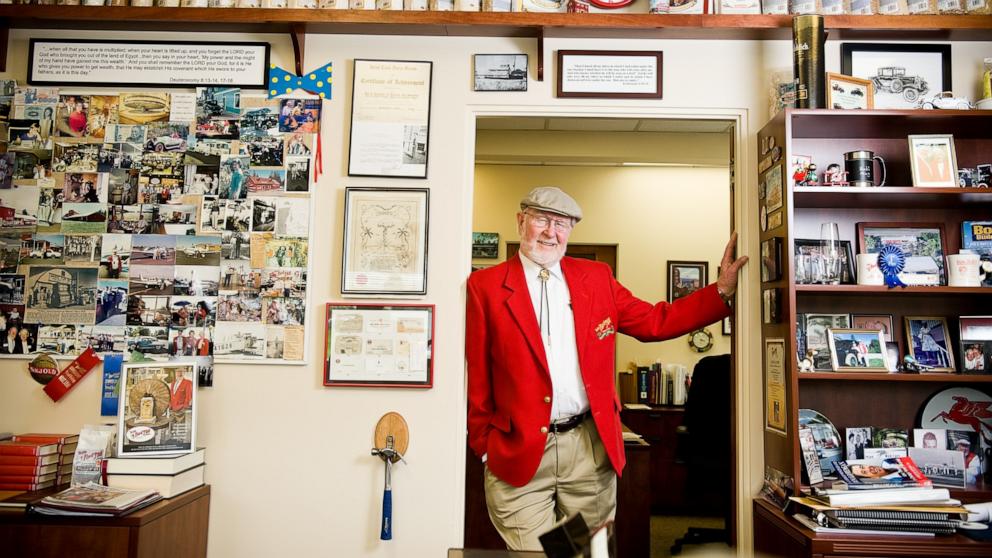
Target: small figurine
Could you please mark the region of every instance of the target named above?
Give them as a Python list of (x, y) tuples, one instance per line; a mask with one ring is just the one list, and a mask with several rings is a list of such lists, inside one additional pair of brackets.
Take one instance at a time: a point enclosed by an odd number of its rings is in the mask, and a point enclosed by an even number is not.
[(804, 181), (804, 185), (809, 186), (816, 186), (819, 184), (818, 180), (817, 171), (817, 167), (815, 163), (810, 163), (807, 168), (805, 177)]
[(830, 163), (823, 174), (823, 186), (848, 186), (847, 177), (847, 171), (842, 171), (840, 165), (836, 163)]
[(918, 373), (921, 371), (921, 367), (914, 357), (911, 355), (906, 355), (903, 360), (903, 363), (900, 365), (899, 370), (900, 372), (909, 373)]
[(814, 367), (813, 358), (815, 351), (811, 349), (806, 352), (806, 357), (799, 361), (799, 372), (814, 372)]

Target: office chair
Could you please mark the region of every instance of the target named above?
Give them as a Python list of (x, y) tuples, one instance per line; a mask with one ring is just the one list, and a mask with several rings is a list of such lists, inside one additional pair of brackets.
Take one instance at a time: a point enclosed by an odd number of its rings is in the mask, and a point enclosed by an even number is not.
[(729, 542), (729, 514), (732, 502), (730, 475), (731, 450), (729, 440), (731, 432), (731, 356), (726, 354), (703, 357), (695, 366), (687, 397), (682, 426), (678, 428), (676, 461), (685, 463), (688, 469), (687, 484), (692, 500), (703, 504), (707, 511), (724, 518), (724, 528), (689, 527), (685, 534), (675, 542), (670, 551), (673, 556), (680, 553), (684, 544), (700, 544), (712, 542)]

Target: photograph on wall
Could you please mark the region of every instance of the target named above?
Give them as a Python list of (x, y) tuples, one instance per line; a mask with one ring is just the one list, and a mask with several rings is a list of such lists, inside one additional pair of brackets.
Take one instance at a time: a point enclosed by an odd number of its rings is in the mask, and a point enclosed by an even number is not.
[(348, 176), (383, 176), (417, 178), (427, 178), (427, 168), (431, 90), (432, 62), (412, 61), (355, 59), (354, 72)]
[(479, 232), (472, 232), (472, 257), (483, 259), (498, 259), (499, 233)]
[(696, 291), (708, 284), (708, 262), (681, 261), (667, 261), (668, 301), (671, 303)]
[[(1, 117), (15, 132), (0, 139), (7, 142), (8, 153), (0, 156), (0, 175), (10, 178), (10, 188), (0, 190), (0, 307), (4, 322), (16, 326), (9, 343), (0, 343), (0, 356), (24, 355), (43, 350), (69, 357), (90, 346), (99, 353), (121, 352), (161, 363), (180, 357), (195, 357), (201, 370), (211, 372), (219, 299), (239, 298), (258, 306), (257, 323), (224, 319), (222, 362), (269, 360), (264, 350), (271, 333), (281, 363), (305, 361), (308, 250), (311, 233), (309, 176), (321, 106), (315, 99), (266, 99), (263, 94), (244, 96), (238, 87), (201, 88), (196, 94), (175, 94), (153, 91), (108, 95), (59, 94), (57, 89), (19, 88)], [(271, 274), (264, 301), (258, 292), (263, 273), (274, 269), (286, 275)], [(281, 108), (290, 107), (282, 123), (293, 131), (279, 131)], [(264, 237), (255, 254), (252, 249), (254, 233)], [(225, 319), (234, 311), (224, 307)]]
[(528, 83), (528, 54), (475, 54), (474, 59), (474, 91), (526, 91)]
[(196, 363), (128, 363), (122, 367), (117, 439), (117, 454), (122, 457), (133, 456), (185, 454), (195, 451), (196, 433), (196, 388), (198, 377)]
[(429, 205), (429, 189), (356, 188), (350, 187), (345, 190), (345, 229), (343, 254), (342, 295), (370, 295), (379, 294), (402, 295), (425, 295), (427, 291), (427, 244)]

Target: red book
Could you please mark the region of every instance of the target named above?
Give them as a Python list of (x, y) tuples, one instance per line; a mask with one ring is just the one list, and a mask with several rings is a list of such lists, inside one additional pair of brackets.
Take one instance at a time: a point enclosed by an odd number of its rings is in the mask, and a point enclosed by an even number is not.
[(0, 455), (42, 456), (56, 454), (59, 450), (59, 445), (55, 443), (29, 442), (0, 441)]
[[(0, 466), (40, 466), (54, 464), (58, 464), (65, 459), (57, 454), (43, 456), (23, 455), (0, 455)], [(71, 463), (71, 459), (68, 461)]]
[(12, 483), (0, 482), (0, 490), (17, 490), (28, 491), (37, 490), (54, 486), (54, 479), (39, 483)]
[(65, 444), (78, 442), (79, 435), (77, 434), (34, 433), (13, 435), (13, 441), (41, 442)]
[(50, 465), (37, 466), (31, 465), (0, 465), (0, 477), (11, 475), (23, 476), (26, 475), (42, 475), (50, 473), (56, 473), (58, 470), (58, 464), (52, 464)]
[(32, 483), (39, 484), (50, 481), (56, 481), (56, 474), (53, 472), (42, 475), (8, 475), (4, 474), (0, 475), (0, 484), (23, 483)]

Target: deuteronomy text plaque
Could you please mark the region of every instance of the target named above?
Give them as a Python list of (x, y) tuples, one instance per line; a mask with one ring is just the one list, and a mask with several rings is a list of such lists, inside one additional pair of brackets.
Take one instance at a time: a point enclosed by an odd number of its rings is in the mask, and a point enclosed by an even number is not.
[(248, 88), (264, 88), (269, 58), (269, 44), (262, 42), (210, 42), (56, 39), (30, 39), (28, 83), (38, 85), (144, 86), (169, 87), (222, 86)]

